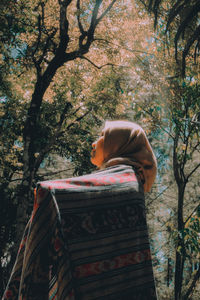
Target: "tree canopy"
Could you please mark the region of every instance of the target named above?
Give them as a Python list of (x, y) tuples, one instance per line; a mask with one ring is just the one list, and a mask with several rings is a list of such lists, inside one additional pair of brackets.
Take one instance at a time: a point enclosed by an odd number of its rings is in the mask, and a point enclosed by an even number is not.
[(187, 57), (192, 56), (196, 64), (199, 56), (200, 44), (200, 29), (199, 20), (200, 4), (198, 0), (194, 0), (190, 1), (186, 0), (167, 1), (157, 0), (140, 0), (145, 5), (146, 9), (154, 14), (154, 25), (165, 34), (169, 33), (168, 37), (173, 39), (174, 43), (176, 61), (181, 64), (181, 70), (183, 78), (185, 75)]

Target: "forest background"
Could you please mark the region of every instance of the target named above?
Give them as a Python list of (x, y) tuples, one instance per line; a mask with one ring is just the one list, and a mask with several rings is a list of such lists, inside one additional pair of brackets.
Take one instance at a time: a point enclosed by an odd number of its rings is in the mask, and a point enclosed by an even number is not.
[(25, 225), (31, 213), (33, 201), (33, 190), (37, 181), (59, 177), (60, 178), (84, 174), (93, 170), (89, 160), (92, 142), (98, 134), (99, 129), (106, 119), (125, 119), (138, 122), (145, 130), (152, 145), (158, 160), (158, 175), (151, 193), (146, 196), (147, 215), (152, 249), (154, 271), (158, 296), (162, 300), (199, 299), (200, 283), (200, 209), (199, 205), (200, 195), (199, 181), (200, 155), (200, 111), (199, 56), (200, 30), (199, 19), (200, 5), (197, 0), (188, 1), (180, 0), (123, 0), (104, 1), (96, 0), (30, 0), (2, 0), (0, 4), (1, 64), (0, 81), (0, 136), (1, 140), (0, 153), (0, 297), (4, 290), (12, 268)]

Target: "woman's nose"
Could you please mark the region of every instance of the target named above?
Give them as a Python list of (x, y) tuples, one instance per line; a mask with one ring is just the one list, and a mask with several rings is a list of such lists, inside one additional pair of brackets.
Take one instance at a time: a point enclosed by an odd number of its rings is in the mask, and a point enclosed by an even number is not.
[(92, 144), (92, 148), (96, 148), (96, 142), (93, 142)]

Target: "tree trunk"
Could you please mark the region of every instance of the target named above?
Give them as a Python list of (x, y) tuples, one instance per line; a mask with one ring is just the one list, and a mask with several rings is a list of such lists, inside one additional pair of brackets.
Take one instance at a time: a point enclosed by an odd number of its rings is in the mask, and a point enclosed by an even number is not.
[(171, 286), (170, 285), (171, 277), (172, 268), (171, 263), (171, 258), (168, 258), (167, 271), (167, 287)]
[(16, 256), (19, 246), (19, 244), (22, 238), (26, 223), (27, 223), (28, 219), (28, 207), (31, 200), (31, 189), (32, 181), (30, 180), (25, 180), (27, 181), (22, 181), (22, 182), (18, 188), (16, 197), (17, 203), (16, 223), (16, 231), (15, 238), (14, 255)]
[[(35, 55), (37, 48), (32, 52), (33, 61), (35, 65), (37, 73), (37, 80), (30, 105), (27, 115), (23, 133), (24, 144), (23, 163), (24, 167), (23, 174), (23, 179), (17, 190), (16, 196), (17, 202), (17, 221), (16, 228), (17, 228), (15, 240), (16, 243), (15, 248), (15, 254), (17, 250), (20, 239), (21, 240), (26, 223), (28, 215), (27, 213), (32, 193), (33, 180), (39, 166), (36, 166), (35, 152), (40, 152), (36, 149), (37, 131), (36, 131), (40, 114), (41, 106), (44, 94), (49, 86), (56, 72), (63, 64), (76, 59), (77, 57), (82, 58), (84, 54), (88, 53), (90, 47), (94, 40), (94, 33), (97, 26), (102, 19), (110, 10), (116, 1), (114, 0), (110, 3), (105, 11), (97, 18), (100, 6), (103, 1), (96, 1), (92, 14), (91, 22), (87, 32), (84, 30), (79, 17), (78, 19), (78, 23), (80, 31), (79, 42), (77, 49), (67, 53), (66, 51), (68, 46), (69, 40), (67, 13), (67, 8), (73, 0), (65, 0), (63, 1), (58, 1), (60, 8), (59, 31), (59, 42), (54, 52), (54, 56), (47, 66), (44, 72), (42, 74), (42, 62), (46, 62), (45, 57), (48, 53), (49, 35), (45, 43), (47, 44), (41, 46), (45, 51), (39, 56)], [(38, 37), (38, 41), (40, 41), (40, 29), (38, 29), (39, 32)]]
[[(5, 289), (5, 281), (4, 274), (2, 266), (2, 262), (0, 260), (0, 299), (3, 295), (2, 294)], [(1, 250), (0, 248), (0, 257), (4, 256), (3, 255), (2, 251)]]
[(180, 300), (181, 298), (183, 279), (183, 274), (185, 259), (185, 257), (184, 238), (182, 234), (184, 229), (183, 214), (183, 206), (184, 198), (185, 186), (186, 184), (182, 182), (178, 182), (178, 229), (178, 241), (176, 250), (175, 271), (175, 281), (174, 290), (175, 300)]
[(183, 279), (183, 272), (185, 259), (182, 254), (180, 254), (176, 249), (176, 256), (175, 273), (175, 300), (180, 300), (181, 298), (182, 287)]

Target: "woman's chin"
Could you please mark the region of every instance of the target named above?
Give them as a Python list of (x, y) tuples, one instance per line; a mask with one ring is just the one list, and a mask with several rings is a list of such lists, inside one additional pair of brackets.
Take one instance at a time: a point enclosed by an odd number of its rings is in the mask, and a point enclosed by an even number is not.
[(91, 155), (90, 161), (92, 164), (96, 166), (96, 164), (94, 159)]
[(99, 168), (100, 166), (100, 164), (96, 161), (95, 160), (95, 159), (91, 157), (91, 159), (90, 160), (92, 164)]

